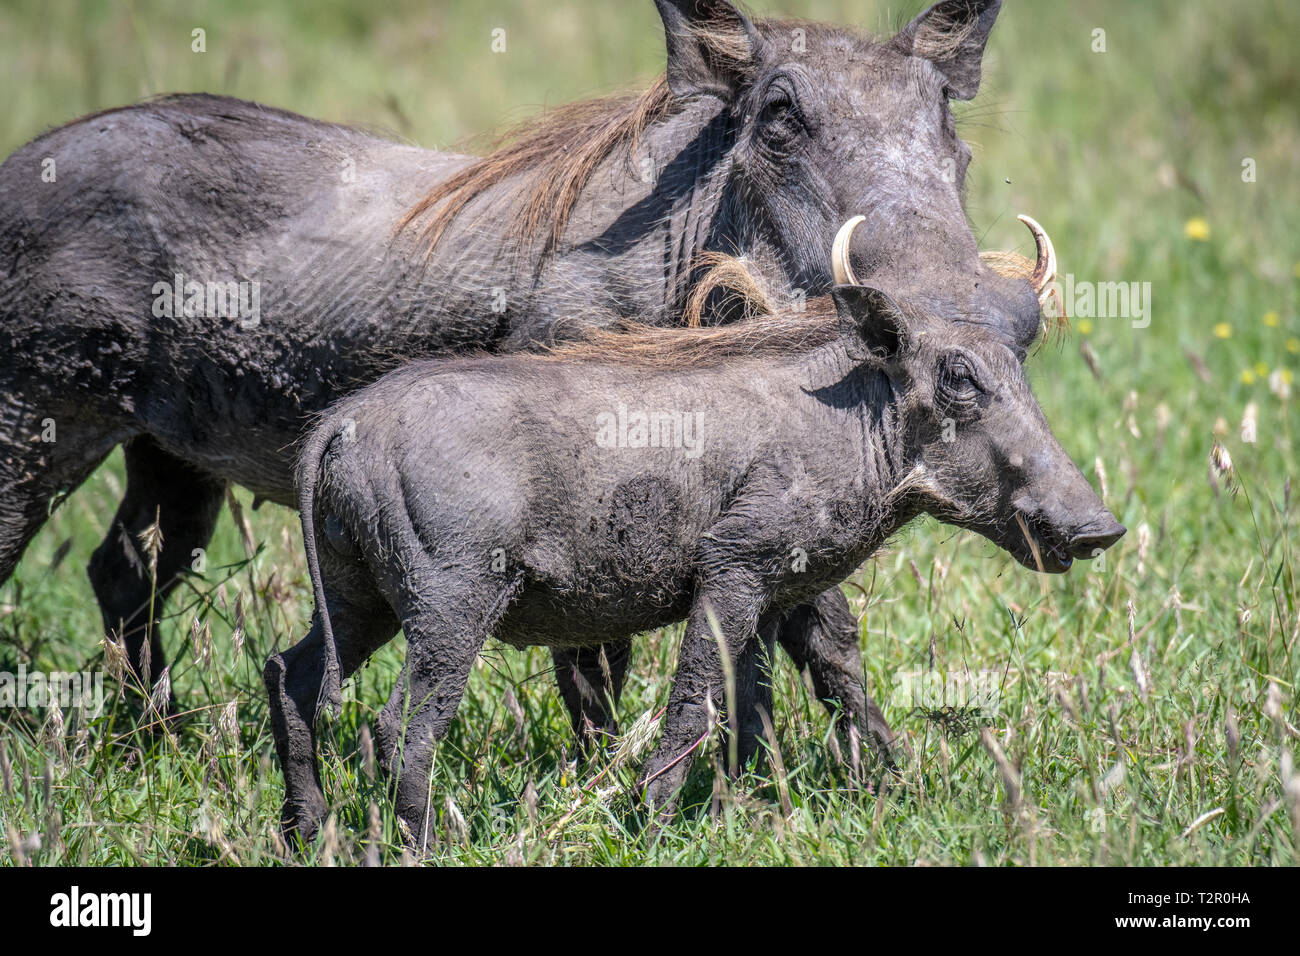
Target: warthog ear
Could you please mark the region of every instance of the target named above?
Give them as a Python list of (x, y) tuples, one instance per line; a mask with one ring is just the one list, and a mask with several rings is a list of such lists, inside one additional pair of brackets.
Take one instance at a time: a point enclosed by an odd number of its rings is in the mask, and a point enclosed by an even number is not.
[(667, 45), (667, 81), (672, 94), (681, 97), (710, 93), (730, 100), (752, 74), (761, 38), (751, 22), (726, 0), (654, 0), (665, 29)]
[(856, 285), (837, 285), (832, 290), (832, 297), (838, 313), (841, 332), (848, 340), (850, 356), (856, 359), (873, 358), (884, 361), (896, 360), (905, 350), (910, 336), (906, 317), (896, 302), (887, 294), (871, 287)]
[(968, 100), (976, 95), (981, 79), (983, 55), (988, 37), (1001, 6), (1001, 0), (943, 0), (920, 14), (890, 42), (890, 47), (902, 53), (931, 60), (946, 78), (948, 95), (953, 99)]

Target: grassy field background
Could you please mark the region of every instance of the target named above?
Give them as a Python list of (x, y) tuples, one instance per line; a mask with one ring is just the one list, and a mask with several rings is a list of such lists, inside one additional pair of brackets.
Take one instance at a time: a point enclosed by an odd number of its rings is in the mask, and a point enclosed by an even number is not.
[[(677, 820), (652, 839), (631, 790), (642, 741), (667, 697), (680, 629), (641, 638), (620, 713), (629, 736), (620, 759), (576, 760), (546, 654), (489, 645), (437, 761), (438, 863), (1293, 864), (1300, 861), (1297, 707), (1296, 465), (1300, 263), (1300, 96), (1300, 5), (1280, 2), (1008, 2), (992, 38), (980, 98), (959, 108), (959, 127), (975, 149), (967, 208), (982, 247), (1030, 250), (1015, 213), (1031, 213), (1053, 233), (1063, 271), (1080, 280), (1150, 282), (1152, 322), (1076, 317), (1071, 332), (1030, 357), (1030, 375), (1056, 433), (1130, 532), (1100, 566), (1080, 565), (1065, 577), (1036, 577), (980, 539), (929, 522), (916, 525), (852, 579), (870, 688), (912, 749), (901, 786), (884, 793), (840, 764), (824, 711), (785, 659), (778, 665), (775, 720), (782, 770), (729, 784), (701, 759)], [(0, 2), (0, 152), (7, 154), (49, 126), (161, 92), (203, 90), (241, 96), (323, 118), (379, 128), (427, 146), (446, 146), (580, 96), (646, 85), (662, 68), (662, 37), (651, 2), (452, 2)], [(203, 576), (185, 584), (169, 607), (163, 636), (186, 721), (173, 735), (137, 734), (127, 707), (114, 701), (99, 719), (21, 709), (1, 711), (0, 863), (266, 864), (283, 859), (276, 832), (282, 783), (273, 758), (259, 671), (267, 655), (305, 634), (311, 607), (294, 515), (236, 492), (247, 527), (224, 515)], [(57, 511), (0, 594), (0, 669), (104, 669), (99, 617), (83, 566), (109, 524), (123, 485), (118, 454)], [(403, 648), (397, 640), (361, 671), (340, 718), (324, 731), (324, 778), (337, 815), (312, 855), (315, 862), (402, 861), (393, 815), (359, 741), (392, 686)], [(915, 706), (906, 674), (996, 672), (998, 713), (987, 719)], [(763, 0), (752, 8), (852, 24), (890, 33), (921, 5), (847, 0)], [(1234, 473), (1209, 480), (1215, 440), (1230, 454)], [(211, 634), (211, 658), (195, 654), (190, 635), (196, 617)], [(507, 29), (507, 53), (490, 52), (495, 27)], [(206, 29), (206, 54), (191, 53), (193, 28)]]

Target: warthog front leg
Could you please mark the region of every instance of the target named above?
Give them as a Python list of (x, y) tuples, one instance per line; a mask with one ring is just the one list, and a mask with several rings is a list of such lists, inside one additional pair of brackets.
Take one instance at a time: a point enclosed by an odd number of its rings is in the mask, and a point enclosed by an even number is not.
[[(894, 733), (864, 687), (858, 625), (841, 590), (837, 586), (819, 595), (812, 604), (801, 605), (773, 624), (777, 638), (800, 672), (808, 670), (819, 700), (838, 721), (837, 729), (852, 752), (852, 735), (856, 734), (887, 767), (894, 764)], [(556, 680), (580, 745), (618, 733), (612, 710), (619, 700), (630, 655), (630, 643), (604, 646), (609, 673), (600, 661), (601, 648), (555, 648), (552, 652), (556, 667)], [(756, 743), (742, 725), (741, 751), (752, 756)], [(766, 707), (771, 716), (771, 702)]]
[(858, 624), (842, 592), (838, 587), (819, 594), (814, 604), (796, 607), (781, 622), (777, 636), (801, 673), (806, 667), (811, 677), (815, 693), (831, 713), (840, 717), (838, 729), (846, 739), (855, 733), (868, 744), (873, 754), (887, 766), (894, 765), (894, 735), (875, 702), (867, 695), (863, 679), (863, 667), (858, 641), (859, 635)]
[(757, 629), (757, 640), (750, 641), (735, 661), (735, 719), (728, 718), (727, 725), (737, 733), (735, 760), (731, 760), (731, 748), (727, 748), (729, 773), (736, 776), (758, 752), (759, 741), (766, 738), (764, 719), (774, 724), (772, 674), (774, 648), (780, 622), (775, 615), (764, 618)]
[(700, 589), (690, 615), (679, 655), (678, 667), (666, 711), (660, 743), (646, 766), (642, 780), (647, 804), (666, 817), (674, 810), (677, 793), (687, 778), (691, 763), (711, 731), (711, 718), (725, 714), (728, 670), (735, 681), (737, 715), (743, 721), (757, 714), (755, 690), (739, 686), (753, 679), (759, 671), (758, 638), (755, 633), (759, 603), (737, 587), (720, 586)]
[(617, 723), (614, 711), (624, 683), (631, 647), (631, 640), (594, 647), (554, 647), (552, 653), (556, 671), (556, 681), (571, 719), (580, 747), (604, 745), (617, 734)]

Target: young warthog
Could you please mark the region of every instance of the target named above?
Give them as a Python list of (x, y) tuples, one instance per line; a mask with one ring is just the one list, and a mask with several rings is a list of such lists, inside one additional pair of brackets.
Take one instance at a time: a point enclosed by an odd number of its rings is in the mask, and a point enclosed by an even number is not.
[(643, 776), (651, 805), (669, 806), (689, 767), (683, 756), (709, 731), (709, 714), (724, 710), (724, 654), (734, 667), (739, 757), (750, 757), (770, 691), (759, 675), (773, 632), (765, 622), (845, 578), (909, 520), (923, 513), (981, 533), (1031, 568), (1061, 573), (1125, 533), (1052, 435), (1012, 348), (991, 330), (918, 313), (872, 288), (843, 284), (806, 311), (710, 329), (641, 330), (552, 353), (420, 361), (398, 370), (334, 406), (305, 445), (299, 466), (300, 505), (317, 615), (308, 638), (266, 664), (272, 723), (286, 782), (285, 827), (311, 837), (327, 808), (316, 766), (314, 723), (319, 705), (339, 699), (339, 682), (403, 627), (408, 641), (406, 666), (376, 724), (380, 759), (396, 779), (397, 809), (417, 845), (425, 844), (429, 761), (455, 712), (474, 661), (489, 634), (513, 646), (594, 646), (688, 618), (660, 743)]

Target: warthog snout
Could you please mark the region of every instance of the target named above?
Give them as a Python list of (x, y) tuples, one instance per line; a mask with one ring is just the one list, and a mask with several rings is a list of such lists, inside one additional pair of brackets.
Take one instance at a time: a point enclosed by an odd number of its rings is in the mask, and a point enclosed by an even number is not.
[(1091, 558), (1111, 547), (1125, 534), (1127, 529), (1108, 512), (1090, 527), (1079, 530), (1069, 542), (1068, 546), (1072, 557), (1079, 559)]
[[(1052, 573), (1062, 573), (1070, 568), (1074, 560), (1086, 560), (1096, 558), (1123, 537), (1127, 530), (1100, 501), (1079, 475), (1089, 501), (1081, 508), (1063, 497), (1046, 504), (1025, 496), (1015, 502), (1017, 524), (1025, 547), (1009, 549), (1027, 567)], [(1089, 517), (1078, 520), (1081, 514)]]

